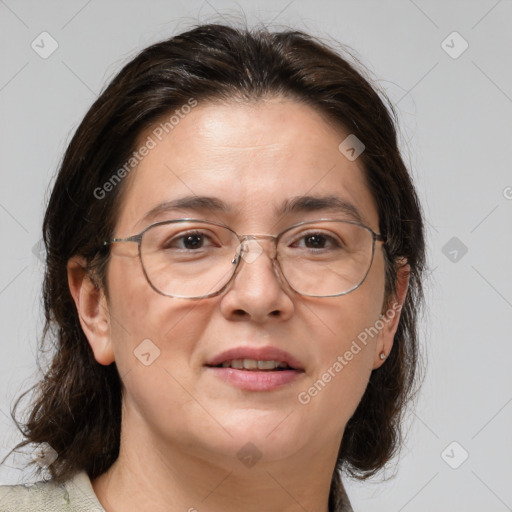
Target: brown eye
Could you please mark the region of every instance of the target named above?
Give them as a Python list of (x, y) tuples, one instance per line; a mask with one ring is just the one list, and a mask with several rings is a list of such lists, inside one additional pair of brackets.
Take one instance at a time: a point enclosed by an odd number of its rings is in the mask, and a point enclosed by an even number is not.
[(193, 234), (194, 235), (189, 235), (182, 237), (183, 243), (184, 248), (189, 249), (195, 249), (203, 247), (204, 239), (203, 235)]
[(204, 233), (200, 232), (189, 232), (178, 236), (174, 236), (162, 244), (162, 248), (166, 249), (197, 250), (214, 245), (210, 237)]
[(333, 249), (337, 249), (341, 247), (340, 242), (336, 238), (325, 233), (317, 233), (314, 232), (303, 235), (294, 242), (292, 246), (296, 247), (317, 250)]
[(320, 248), (324, 248), (325, 245), (327, 241), (325, 236), (319, 235), (308, 235), (305, 239), (305, 246), (309, 248), (313, 248), (317, 249)]

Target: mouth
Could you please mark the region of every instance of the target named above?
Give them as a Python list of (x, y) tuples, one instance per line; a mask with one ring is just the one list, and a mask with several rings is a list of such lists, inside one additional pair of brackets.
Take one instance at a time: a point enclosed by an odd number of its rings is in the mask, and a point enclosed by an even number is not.
[(287, 370), (304, 371), (304, 365), (296, 358), (286, 351), (271, 346), (263, 347), (240, 346), (225, 351), (215, 356), (204, 365), (208, 367), (225, 368), (231, 368), (239, 370), (256, 371), (278, 371)]
[(206, 363), (205, 367), (210, 370), (212, 375), (233, 386), (246, 391), (271, 391), (292, 383), (306, 373), (300, 361), (288, 353), (273, 347), (239, 347), (223, 352)]
[(222, 362), (221, 364), (215, 365), (205, 365), (207, 366), (217, 368), (231, 368), (239, 370), (256, 371), (266, 371), (264, 372), (272, 371), (297, 370), (283, 361), (267, 360), (243, 359), (235, 359)]

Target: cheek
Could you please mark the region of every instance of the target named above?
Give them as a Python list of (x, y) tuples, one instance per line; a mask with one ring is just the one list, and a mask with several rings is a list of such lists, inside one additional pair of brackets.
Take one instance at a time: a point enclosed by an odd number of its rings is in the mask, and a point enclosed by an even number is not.
[(180, 370), (187, 367), (196, 343), (201, 337), (212, 316), (212, 302), (202, 301), (191, 302), (164, 296), (153, 290), (145, 278), (137, 258), (123, 258), (122, 261), (116, 261), (109, 271), (109, 309), (111, 324), (111, 336), (117, 365), (121, 376), (133, 369), (149, 365), (171, 366)]
[[(306, 306), (315, 313), (316, 321), (314, 328), (323, 346), (322, 354), (332, 359), (334, 354), (340, 355), (351, 349), (354, 341), (359, 341), (362, 347), (371, 347), (376, 340), (374, 328), (380, 317), (384, 300), (384, 270), (382, 258), (376, 258), (365, 280), (359, 288), (346, 295), (329, 299), (322, 299), (322, 302), (312, 302)], [(362, 351), (353, 358), (356, 366), (371, 351)], [(322, 356), (322, 360), (326, 363), (326, 359)], [(357, 353), (357, 348), (352, 351)]]
[[(315, 321), (313, 328), (315, 342), (317, 346), (318, 362), (299, 400), (320, 415), (332, 417), (333, 412), (345, 424), (355, 411), (366, 388), (373, 366), (375, 347), (379, 331), (381, 310), (384, 298), (384, 284), (382, 260), (377, 259), (362, 286), (347, 295), (331, 301), (306, 305), (314, 313)], [(335, 423), (329, 422), (333, 431), (338, 428)]]
[[(370, 304), (368, 299), (360, 302), (354, 294), (349, 303), (349, 296), (345, 297), (345, 302), (331, 305), (327, 311), (323, 308), (322, 314), (316, 315), (322, 319), (317, 326), (315, 340), (319, 363), (315, 370), (315, 378), (322, 377), (329, 382), (336, 382), (335, 387), (346, 389), (351, 388), (353, 383), (357, 388), (368, 379), (373, 364), (374, 350), (377, 337), (375, 326), (379, 318), (381, 304), (379, 300)], [(328, 372), (331, 376), (335, 373), (335, 377), (329, 378)]]
[[(191, 422), (204, 423), (204, 412), (195, 402), (191, 370), (191, 363), (196, 346), (210, 322), (215, 301), (185, 301), (162, 296), (152, 289), (141, 272), (137, 274), (137, 265), (125, 264), (122, 268), (112, 269), (109, 280), (111, 288), (109, 307), (111, 314), (111, 338), (113, 343), (116, 363), (125, 390), (123, 397), (125, 404), (124, 409), (128, 422), (135, 425), (147, 422), (155, 432), (167, 437), (171, 431), (176, 435), (187, 437), (187, 426)], [(187, 422), (182, 421), (183, 416), (188, 418)], [(180, 411), (179, 417), (175, 411)]]
[(317, 338), (320, 356), (319, 363), (301, 390), (297, 397), (299, 403), (306, 406), (308, 417), (317, 422), (321, 421), (323, 429), (326, 435), (337, 435), (354, 413), (365, 391), (373, 367), (373, 349), (371, 343), (364, 344), (358, 340), (357, 335), (361, 332), (359, 326), (344, 324), (342, 331), (335, 336)]

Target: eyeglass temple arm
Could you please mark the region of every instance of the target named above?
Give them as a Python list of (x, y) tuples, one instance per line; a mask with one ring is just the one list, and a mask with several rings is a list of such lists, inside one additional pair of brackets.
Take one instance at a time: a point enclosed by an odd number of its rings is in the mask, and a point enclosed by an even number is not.
[(142, 234), (137, 234), (139, 235), (134, 235), (130, 237), (124, 238), (114, 238), (110, 240), (105, 241), (104, 240), (102, 245), (105, 246), (120, 242), (133, 242), (140, 243), (140, 242), (142, 238)]

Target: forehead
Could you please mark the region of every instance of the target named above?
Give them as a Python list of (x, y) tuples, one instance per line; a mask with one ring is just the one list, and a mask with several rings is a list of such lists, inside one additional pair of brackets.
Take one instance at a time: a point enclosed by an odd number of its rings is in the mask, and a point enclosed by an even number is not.
[[(297, 218), (289, 219), (290, 211), (283, 217), (283, 206), (302, 196), (336, 198), (357, 208), (363, 222), (377, 230), (378, 217), (374, 201), (366, 184), (361, 160), (350, 161), (339, 151), (338, 146), (349, 134), (340, 127), (334, 126), (310, 106), (288, 99), (275, 98), (250, 104), (234, 102), (226, 104), (200, 103), (185, 114), (177, 115), (169, 122), (172, 112), (140, 135), (137, 147), (148, 146), (149, 150), (129, 176), (119, 214), (117, 232), (130, 233), (142, 229), (152, 221), (194, 214), (194, 208), (177, 207), (171, 212), (157, 206), (187, 197), (211, 197), (226, 205), (215, 212), (207, 206), (201, 210), (200, 201), (196, 201), (196, 209), (203, 219), (210, 209), (218, 220), (229, 222), (234, 229), (243, 224), (244, 228), (259, 231), (272, 228), (280, 220), (302, 220)], [(145, 215), (152, 210), (160, 216), (150, 219)]]

